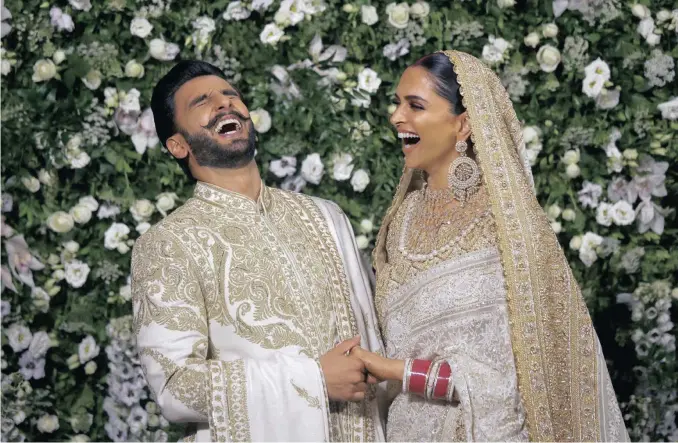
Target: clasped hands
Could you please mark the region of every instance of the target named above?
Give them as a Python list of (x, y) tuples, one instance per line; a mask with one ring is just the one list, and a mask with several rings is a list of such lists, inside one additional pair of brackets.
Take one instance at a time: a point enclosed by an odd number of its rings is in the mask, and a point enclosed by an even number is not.
[(360, 335), (339, 344), (320, 358), (320, 364), (324, 376), (329, 399), (336, 401), (360, 401), (364, 399), (368, 384), (374, 384), (386, 380), (402, 380), (402, 374), (404, 370), (404, 361), (388, 359), (377, 354), (366, 350), (360, 347)]

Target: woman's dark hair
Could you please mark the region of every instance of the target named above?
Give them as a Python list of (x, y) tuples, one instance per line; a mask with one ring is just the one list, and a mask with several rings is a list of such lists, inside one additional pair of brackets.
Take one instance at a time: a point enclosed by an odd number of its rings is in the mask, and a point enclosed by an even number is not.
[(434, 80), (436, 92), (439, 96), (445, 99), (450, 103), (452, 113), (456, 115), (462, 114), (465, 110), (460, 92), (460, 87), (453, 65), (447, 56), (442, 53), (434, 53), (425, 56), (414, 63), (412, 66), (418, 66), (427, 70)]
[[(216, 76), (228, 81), (227, 77), (222, 70), (204, 61), (186, 60), (178, 63), (157, 83), (153, 90), (151, 102), (151, 107), (158, 137), (163, 145), (167, 148), (166, 142), (172, 135), (183, 130), (176, 125), (175, 118), (175, 104), (174, 97), (177, 91), (186, 83), (195, 78), (203, 76)], [(188, 158), (179, 159), (175, 158), (187, 176), (192, 178), (188, 164)], [(240, 91), (232, 85), (241, 98)]]

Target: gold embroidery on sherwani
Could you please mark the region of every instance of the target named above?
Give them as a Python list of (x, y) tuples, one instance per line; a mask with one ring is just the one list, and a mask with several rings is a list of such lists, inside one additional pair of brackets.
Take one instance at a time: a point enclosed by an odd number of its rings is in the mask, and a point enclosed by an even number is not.
[(306, 389), (300, 387), (292, 381), (290, 382), (300, 397), (308, 403), (310, 407), (317, 409), (321, 409), (320, 401), (317, 397), (310, 395)]
[[(506, 283), (511, 339), (526, 422), (531, 440), (540, 441), (592, 441), (600, 439), (597, 374), (595, 335), (588, 311), (565, 257), (545, 215), (534, 195), (529, 171), (519, 154), (524, 148), (521, 129), (507, 93), (494, 73), (473, 56), (456, 51), (445, 51), (455, 68), (472, 130), (472, 138), (492, 210)], [(386, 246), (388, 231), (408, 193), (421, 188), (422, 172), (405, 169), (393, 202), (382, 224), (374, 254), (378, 276), (390, 260)], [(377, 296), (388, 293), (388, 281), (379, 277)]]

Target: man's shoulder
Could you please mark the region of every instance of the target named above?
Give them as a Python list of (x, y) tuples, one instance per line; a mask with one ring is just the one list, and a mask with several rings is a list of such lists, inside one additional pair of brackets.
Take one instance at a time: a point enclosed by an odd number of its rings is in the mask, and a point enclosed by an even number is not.
[(191, 211), (191, 207), (194, 203), (192, 198), (182, 205), (176, 208), (174, 211), (152, 226), (135, 241), (135, 249), (140, 249), (148, 247), (160, 241), (165, 242), (179, 239), (177, 235), (180, 223), (184, 219), (190, 216)]
[(332, 211), (340, 215), (343, 215), (343, 211), (341, 209), (335, 202), (329, 200), (314, 196), (306, 195), (306, 194), (283, 190), (278, 188), (270, 188), (271, 192), (299, 202), (310, 203), (321, 208), (327, 208)]

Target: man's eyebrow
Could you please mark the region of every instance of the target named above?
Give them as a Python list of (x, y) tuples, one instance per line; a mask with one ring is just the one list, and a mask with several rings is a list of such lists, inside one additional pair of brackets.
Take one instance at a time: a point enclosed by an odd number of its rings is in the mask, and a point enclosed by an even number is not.
[(189, 103), (188, 108), (192, 108), (194, 106), (207, 99), (208, 98), (208, 94), (203, 94), (195, 98)]

